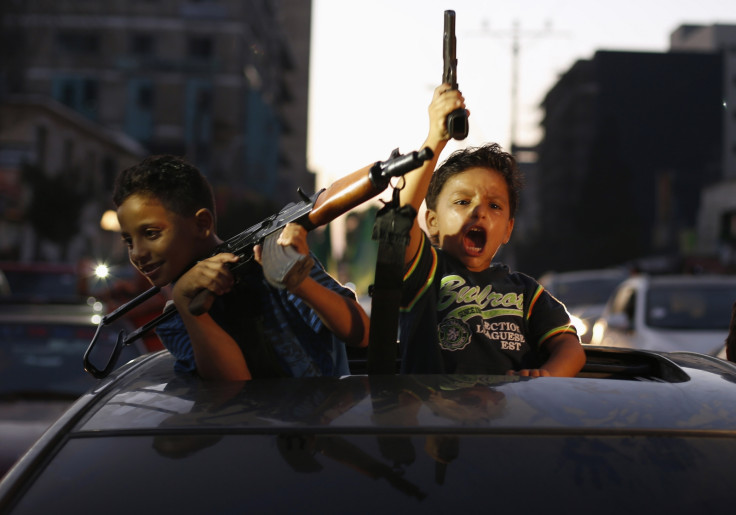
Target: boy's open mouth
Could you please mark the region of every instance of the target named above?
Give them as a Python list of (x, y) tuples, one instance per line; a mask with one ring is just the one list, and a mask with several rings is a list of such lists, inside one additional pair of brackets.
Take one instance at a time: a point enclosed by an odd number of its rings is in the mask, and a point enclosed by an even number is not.
[(463, 242), (466, 253), (473, 255), (477, 255), (481, 253), (486, 243), (487, 236), (485, 231), (479, 227), (472, 227), (464, 234)]

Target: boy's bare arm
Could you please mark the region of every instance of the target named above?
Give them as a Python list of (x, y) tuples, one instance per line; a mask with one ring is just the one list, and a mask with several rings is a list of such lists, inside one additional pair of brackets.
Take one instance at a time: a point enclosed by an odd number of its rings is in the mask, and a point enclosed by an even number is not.
[(544, 365), (539, 369), (525, 369), (518, 371), (508, 371), (506, 375), (514, 375), (536, 377), (544, 377), (548, 376), (561, 377), (574, 377), (583, 367), (586, 359), (584, 351), (576, 335), (569, 333), (563, 333), (550, 338), (545, 344), (550, 356)]
[[(464, 98), (458, 90), (452, 90), (447, 83), (439, 86), (434, 90), (433, 97), (428, 109), (430, 123), (427, 137), (424, 143), (420, 148), (428, 147), (433, 151), (434, 155), (432, 159), (425, 161), (422, 167), (409, 173), (404, 176), (405, 185), (400, 194), (401, 205), (410, 205), (418, 211), (424, 199), (433, 173), (442, 151), (450, 138), (445, 125), (446, 116), (455, 109), (465, 108)], [(421, 230), (416, 219), (411, 230), (411, 238), (405, 254), (405, 262), (410, 262), (418, 250), (421, 240)]]
[(237, 261), (237, 256), (225, 253), (214, 256), (197, 264), (185, 273), (175, 284), (172, 295), (175, 304), (190, 337), (198, 373), (203, 379), (214, 380), (246, 380), (251, 379), (250, 371), (241, 350), (233, 338), (216, 323), (208, 313), (196, 316), (189, 313), (189, 303), (198, 292), (205, 288), (218, 295), (226, 293), (232, 288), (233, 279), (226, 264)]
[(310, 277), (306, 277), (300, 284), (290, 290), (294, 294), (302, 299), (319, 317), (328, 329), (339, 339), (343, 341), (348, 345), (358, 347), (364, 347), (368, 346), (369, 328), (370, 323), (368, 316), (358, 302), (353, 299), (344, 296), (324, 286)]
[[(369, 327), (370, 323), (367, 315), (358, 302), (326, 287), (308, 276), (299, 283), (291, 287), (289, 291), (304, 301), (318, 316), (329, 330), (339, 339), (351, 346), (364, 347), (368, 345)], [(294, 223), (288, 223), (277, 240), (278, 245), (294, 247), (298, 252), (305, 255), (309, 253), (309, 249), (307, 241), (307, 231), (301, 225)], [(259, 245), (253, 249), (256, 262), (262, 263), (262, 249)]]

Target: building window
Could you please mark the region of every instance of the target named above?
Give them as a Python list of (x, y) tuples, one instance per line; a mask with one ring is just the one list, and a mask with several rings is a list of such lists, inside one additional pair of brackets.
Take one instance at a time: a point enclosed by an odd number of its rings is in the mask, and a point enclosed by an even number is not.
[(46, 164), (48, 137), (48, 129), (44, 126), (40, 125), (36, 127), (35, 149), (36, 165), (43, 169)]
[(53, 97), (60, 102), (93, 120), (97, 119), (97, 108), (99, 100), (99, 85), (97, 80), (78, 77), (59, 77), (54, 79), (53, 84)]
[(117, 163), (115, 159), (111, 155), (107, 155), (103, 157), (101, 167), (102, 171), (103, 185), (104, 190), (110, 192), (113, 190), (115, 177), (117, 173)]
[(65, 171), (71, 170), (74, 162), (74, 157), (75, 147), (74, 142), (70, 139), (65, 139), (63, 143), (63, 148), (62, 161), (63, 167)]
[(96, 112), (99, 94), (98, 89), (98, 81), (91, 79), (85, 79), (82, 83), (82, 108), (83, 112)]
[(155, 100), (155, 88), (153, 82), (149, 79), (132, 79), (128, 84), (128, 97), (125, 113), (125, 132), (132, 137), (143, 142), (150, 142), (153, 136)]
[(93, 55), (99, 53), (100, 45), (100, 34), (92, 32), (78, 32), (64, 31), (57, 33), (56, 38), (57, 47), (66, 53), (73, 55)]
[(213, 53), (213, 43), (211, 37), (191, 37), (188, 41), (188, 55), (193, 58), (200, 59), (208, 59), (212, 57)]
[(147, 83), (141, 85), (137, 92), (137, 104), (140, 109), (147, 110), (152, 110), (154, 105), (154, 90), (151, 83)]
[(141, 57), (149, 57), (155, 55), (155, 40), (153, 36), (149, 34), (135, 34), (130, 37), (128, 44), (130, 55)]

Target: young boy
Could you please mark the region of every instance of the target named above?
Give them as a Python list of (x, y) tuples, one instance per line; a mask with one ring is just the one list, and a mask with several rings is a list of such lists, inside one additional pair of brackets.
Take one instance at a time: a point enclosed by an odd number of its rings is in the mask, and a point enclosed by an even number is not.
[(522, 180), (514, 158), (495, 144), (457, 151), (433, 174), (437, 159), (449, 139), (445, 126), (445, 116), (456, 108), (464, 108), (464, 99), (459, 92), (442, 85), (436, 89), (429, 108), (430, 128), (426, 143), (434, 152), (434, 158), (417, 171), (406, 175), (406, 186), (401, 193), (402, 205), (410, 204), (418, 210), (426, 192), (426, 224), (429, 236), (425, 235), (415, 220), (405, 258), (406, 265), (400, 333), (403, 373), (456, 373), (511, 374), (525, 376), (573, 376), (584, 366), (584, 352), (564, 306), (531, 278), (492, 261), (499, 247), (510, 240)]
[[(178, 314), (157, 327), (157, 332), (165, 346), (176, 358), (176, 370), (186, 372), (195, 372), (204, 379), (246, 380), (253, 377), (284, 376), (343, 375), (349, 373), (344, 345), (366, 346), (368, 341), (368, 317), (355, 299), (353, 292), (339, 285), (316, 261), (308, 276), (288, 290), (274, 288), (267, 283), (260, 266), (255, 266), (236, 283), (228, 266), (239, 259), (231, 253), (210, 254), (222, 241), (215, 233), (215, 206), (211, 186), (197, 169), (182, 159), (173, 156), (163, 155), (150, 157), (120, 173), (116, 180), (114, 196), (122, 238), (128, 247), (130, 261), (152, 284), (161, 287), (173, 283), (172, 298)], [(297, 224), (288, 224), (279, 237), (279, 245), (295, 247), (299, 253), (308, 254), (306, 230)], [(189, 303), (204, 288), (217, 295), (210, 311), (198, 316), (189, 313)], [(255, 253), (260, 260), (260, 248)]]

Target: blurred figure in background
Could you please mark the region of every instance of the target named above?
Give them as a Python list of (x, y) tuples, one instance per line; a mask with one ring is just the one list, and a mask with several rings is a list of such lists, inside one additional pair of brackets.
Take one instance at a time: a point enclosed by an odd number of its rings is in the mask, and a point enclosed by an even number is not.
[(736, 362), (736, 303), (735, 301), (732, 307), (732, 311), (731, 318), (729, 326), (729, 332), (725, 343), (726, 345), (726, 355), (728, 360), (732, 362)]

